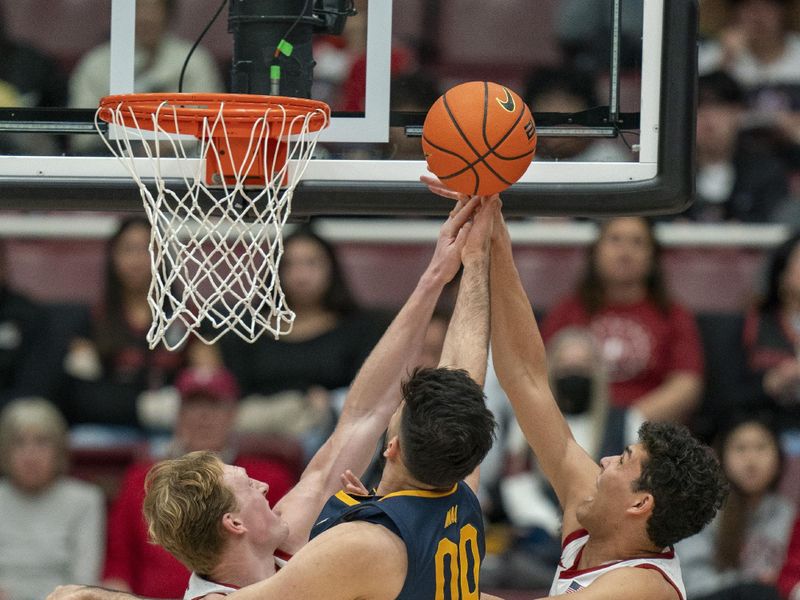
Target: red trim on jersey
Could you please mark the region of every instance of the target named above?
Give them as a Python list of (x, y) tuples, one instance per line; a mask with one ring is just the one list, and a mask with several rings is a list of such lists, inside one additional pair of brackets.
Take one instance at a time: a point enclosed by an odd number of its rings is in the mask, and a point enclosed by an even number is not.
[(584, 529), (581, 529), (574, 531), (566, 536), (562, 542), (562, 548), (562, 553), (566, 546), (577, 539), (586, 535), (588, 535), (588, 531)]
[(591, 567), (584, 569), (578, 569), (577, 566), (580, 562), (585, 545), (585, 543), (579, 550), (571, 567), (566, 568), (562, 564), (562, 571), (559, 576), (559, 579), (570, 579), (599, 570), (605, 569), (611, 566), (624, 562), (621, 560), (609, 562), (595, 567)]
[(288, 562), (293, 556), (293, 555), (280, 549), (276, 549), (273, 554), (275, 557)]
[[(559, 563), (562, 569), (558, 579), (570, 579), (632, 560), (647, 559), (674, 559), (674, 550), (671, 546), (668, 552), (639, 556), (632, 558), (613, 561), (597, 566), (584, 569), (578, 569), (583, 551), (586, 545), (585, 543), (578, 551), (572, 564), (568, 569), (559, 558)], [(587, 532), (584, 530), (580, 530), (569, 535), (566, 540), (573, 541), (583, 536), (575, 534), (581, 533), (586, 536)], [(659, 570), (665, 578), (667, 578), (661, 569), (653, 565), (652, 568)], [(564, 546), (568, 545), (565, 542)]]
[(654, 570), (659, 572), (666, 581), (668, 583), (674, 588), (678, 596), (679, 600), (685, 600), (678, 587), (666, 573), (659, 567), (655, 565), (651, 564), (643, 564), (641, 565), (635, 565), (634, 568), (638, 568)]

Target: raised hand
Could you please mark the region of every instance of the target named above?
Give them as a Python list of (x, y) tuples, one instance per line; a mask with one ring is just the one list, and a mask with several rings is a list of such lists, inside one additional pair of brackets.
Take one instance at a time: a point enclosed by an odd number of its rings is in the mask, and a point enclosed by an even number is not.
[(441, 228), (435, 251), (429, 267), (435, 274), (446, 282), (451, 280), (459, 270), (462, 259), (461, 254), (472, 226), (471, 220), (480, 202), (480, 197), (474, 197), (466, 201), (458, 201), (445, 222)]
[(369, 492), (357, 476), (348, 468), (340, 477), (344, 491), (350, 494), (365, 496), (369, 495)]
[(449, 189), (435, 176), (431, 175), (420, 175), (420, 181), (428, 186), (430, 191), (440, 196), (454, 200), (458, 200), (466, 202), (469, 198), (468, 195)]

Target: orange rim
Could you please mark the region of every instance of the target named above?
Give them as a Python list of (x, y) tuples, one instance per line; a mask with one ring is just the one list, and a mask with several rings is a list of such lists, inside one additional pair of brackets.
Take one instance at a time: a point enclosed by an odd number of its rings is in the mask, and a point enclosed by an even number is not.
[(249, 136), (253, 126), (260, 119), (265, 118), (271, 124), (287, 124), (270, 131), (270, 137), (293, 135), (303, 132), (317, 131), (327, 126), (330, 119), (330, 107), (322, 101), (289, 97), (244, 94), (178, 93), (141, 93), (105, 96), (100, 100), (97, 115), (99, 119), (109, 123), (117, 123), (120, 115), (126, 127), (154, 130), (155, 126), (153, 116), (157, 116), (157, 124), (167, 132), (194, 135), (199, 138), (203, 136), (203, 124), (205, 120), (215, 120), (221, 111), (229, 136)]

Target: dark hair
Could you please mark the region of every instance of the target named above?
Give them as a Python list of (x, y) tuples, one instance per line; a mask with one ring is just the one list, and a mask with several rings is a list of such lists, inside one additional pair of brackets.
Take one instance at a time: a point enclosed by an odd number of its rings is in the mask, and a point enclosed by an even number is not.
[[(325, 308), (341, 315), (351, 314), (359, 309), (358, 305), (352, 294), (332, 244), (317, 234), (311, 225), (303, 224), (284, 239), (284, 249), (288, 248), (290, 244), (297, 240), (310, 240), (322, 248), (330, 266), (330, 279), (328, 288), (323, 296), (322, 302)], [(285, 262), (281, 264), (283, 270)]]
[(779, 309), (782, 303), (781, 293), (782, 279), (790, 258), (794, 250), (800, 243), (800, 232), (797, 232), (775, 249), (770, 258), (767, 269), (766, 288), (763, 298), (758, 304), (759, 308), (761, 312), (771, 312)]
[(143, 216), (132, 216), (124, 219), (120, 222), (116, 231), (108, 240), (106, 248), (105, 277), (102, 307), (102, 312), (99, 316), (99, 321), (95, 326), (94, 337), (99, 353), (103, 358), (112, 355), (119, 347), (125, 343), (123, 332), (127, 330), (122, 283), (117, 272), (114, 260), (114, 251), (121, 237), (128, 231), (136, 227), (146, 228), (149, 232), (151, 227), (149, 221)]
[[(754, 509), (749, 503), (747, 497), (734, 482), (728, 479), (730, 491), (728, 499), (721, 511), (715, 542), (715, 563), (719, 569), (739, 568), (748, 524)], [(754, 424), (763, 427), (770, 435), (778, 456), (778, 463), (775, 474), (767, 489), (773, 492), (778, 487), (783, 468), (784, 457), (781, 447), (776, 426), (771, 416), (766, 413), (740, 412), (731, 417), (718, 435), (715, 444), (720, 461), (724, 463), (726, 446), (733, 433), (746, 424)]]
[(132, 216), (124, 219), (119, 223), (117, 228), (113, 235), (107, 240), (105, 271), (105, 282), (104, 299), (107, 307), (117, 307), (121, 308), (123, 299), (122, 283), (119, 278), (114, 261), (113, 254), (120, 239), (131, 229), (138, 227), (146, 228), (149, 233), (151, 226), (147, 218), (140, 216)]
[(546, 67), (538, 68), (530, 74), (526, 82), (524, 98), (526, 102), (535, 109), (535, 99), (552, 92), (560, 92), (581, 99), (588, 109), (598, 105), (597, 99), (594, 87), (595, 83), (593, 76), (582, 71), (571, 69)]
[(647, 524), (647, 533), (651, 541), (658, 547), (667, 547), (698, 532), (713, 519), (727, 495), (728, 486), (720, 464), (711, 448), (700, 443), (685, 426), (663, 422), (656, 423), (645, 422), (639, 430), (639, 438), (648, 456), (642, 463), (641, 475), (633, 484), (634, 491), (647, 491), (653, 495), (655, 505)]
[(417, 368), (402, 385), (402, 392), (405, 404), (401, 414), (399, 439), (404, 463), (411, 475), (421, 483), (439, 488), (449, 487), (468, 476), (480, 463), (491, 448), (495, 435), (496, 422), (493, 415), (485, 405), (485, 398), (481, 387), (463, 370), (443, 368)]
[[(616, 219), (612, 218), (601, 222), (598, 237), (589, 248), (588, 252), (586, 269), (578, 285), (578, 296), (589, 314), (595, 313), (601, 309), (605, 302), (605, 289), (597, 268), (597, 250), (607, 229)], [(648, 298), (654, 302), (660, 310), (665, 312), (669, 309), (671, 302), (664, 280), (661, 265), (662, 248), (656, 236), (651, 222), (643, 217), (623, 217), (627, 218), (638, 218), (645, 225), (652, 250), (651, 268), (645, 282)]]
[(723, 71), (715, 71), (710, 73), (703, 75), (698, 78), (698, 105), (709, 104), (723, 104), (744, 106), (746, 101), (745, 92), (738, 82), (732, 78), (729, 74)]

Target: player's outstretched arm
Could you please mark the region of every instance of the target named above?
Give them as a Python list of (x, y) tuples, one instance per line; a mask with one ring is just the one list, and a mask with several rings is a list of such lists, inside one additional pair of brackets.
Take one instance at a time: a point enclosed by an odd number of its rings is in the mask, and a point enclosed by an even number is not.
[[(484, 385), (487, 367), (490, 326), (489, 274), (491, 233), (495, 216), (500, 211), (500, 201), (498, 195), (482, 198), (462, 253), (463, 270), (457, 300), (445, 339), (439, 366), (463, 369), (480, 385)], [(465, 480), (472, 490), (477, 492), (480, 478), (479, 465)]]
[(480, 385), (484, 385), (487, 367), (490, 325), (489, 316), (489, 275), (491, 235), (495, 214), (499, 212), (500, 204), (499, 196), (495, 195), (490, 197), (480, 198), (481, 206), (477, 208), (473, 223), (462, 252), (463, 271), (456, 303), (445, 338), (439, 366), (463, 369)]
[(307, 542), (311, 527), (328, 497), (340, 488), (340, 474), (348, 468), (359, 476), (369, 463), (379, 439), (401, 399), (401, 381), (416, 364), (423, 344), (426, 329), (444, 286), (454, 277), (461, 264), (461, 253), (472, 225), (470, 221), (480, 200), (458, 202), (441, 228), (434, 255), (411, 295), (362, 366), (351, 387), (341, 416), (331, 436), (313, 458), (296, 486), (274, 507), (289, 525), (290, 537), (281, 549), (293, 554)]
[(521, 282), (513, 258), (510, 236), (502, 215), (498, 213), (493, 228), (490, 281), (491, 291), (491, 316), (493, 364), (501, 384), (513, 406), (517, 419), (543, 470), (554, 489), (564, 510), (564, 535), (570, 533), (575, 527), (573, 504), (585, 497), (587, 490), (594, 490), (599, 467), (576, 442), (555, 401), (549, 385), (545, 348), (532, 309)]

